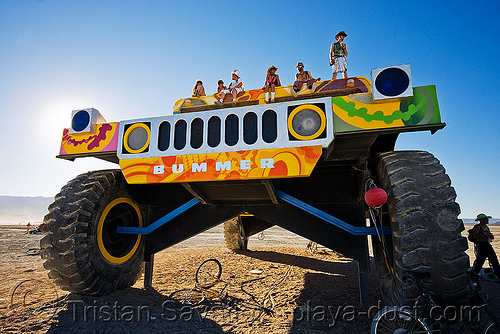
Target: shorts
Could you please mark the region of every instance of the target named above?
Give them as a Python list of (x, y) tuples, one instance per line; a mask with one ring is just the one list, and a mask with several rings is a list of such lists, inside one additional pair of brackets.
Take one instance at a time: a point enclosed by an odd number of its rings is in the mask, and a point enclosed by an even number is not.
[(335, 73), (342, 73), (346, 71), (347, 69), (346, 58), (344, 57), (337, 57), (335, 58), (334, 59), (334, 63), (332, 66), (332, 72)]
[(312, 85), (317, 81), (313, 79), (310, 79), (306, 81), (295, 81), (293, 85), (293, 89), (296, 91), (300, 91), (304, 83), (306, 84), (309, 89), (311, 89)]
[[(237, 95), (244, 90), (241, 88), (235, 87), (237, 88), (233, 88), (236, 90)], [(227, 89), (225, 90), (220, 91), (223, 92), (227, 94), (230, 94), (231, 92), (231, 90)]]

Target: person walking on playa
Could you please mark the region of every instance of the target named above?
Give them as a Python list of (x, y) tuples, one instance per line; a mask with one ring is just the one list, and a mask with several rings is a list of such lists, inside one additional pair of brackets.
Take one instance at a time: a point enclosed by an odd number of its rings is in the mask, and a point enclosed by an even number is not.
[(500, 267), (497, 256), (491, 244), (494, 237), (487, 225), (491, 216), (482, 213), (477, 215), (476, 221), (480, 222), (473, 227), (473, 236), (477, 250), (475, 263), (473, 269), (474, 273), (479, 274), (480, 271), (486, 259), (488, 259), (493, 268), (493, 270), (498, 279), (500, 279)]

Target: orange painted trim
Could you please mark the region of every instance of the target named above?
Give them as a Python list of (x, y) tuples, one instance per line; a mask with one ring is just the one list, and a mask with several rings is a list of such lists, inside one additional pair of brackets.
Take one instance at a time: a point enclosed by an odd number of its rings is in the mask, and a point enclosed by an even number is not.
[(190, 182), (229, 180), (262, 179), (297, 177), (306, 177), (310, 175), (317, 163), (322, 153), (321, 146), (298, 147), (277, 149), (269, 149), (216, 153), (133, 159), (122, 159), (119, 163), (123, 173), (128, 183), (135, 184)]
[(108, 152), (116, 152), (117, 148), (119, 128), (119, 122), (112, 123), (107, 123), (97, 124), (95, 133), (82, 133), (70, 134), (68, 129), (64, 129), (59, 155), (66, 155), (87, 153)]

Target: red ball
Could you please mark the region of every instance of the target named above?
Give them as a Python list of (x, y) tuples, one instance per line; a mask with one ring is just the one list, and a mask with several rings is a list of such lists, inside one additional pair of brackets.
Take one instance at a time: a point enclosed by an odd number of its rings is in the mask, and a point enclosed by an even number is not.
[(373, 208), (379, 208), (387, 202), (387, 194), (383, 189), (379, 188), (372, 188), (366, 192), (364, 197), (367, 204), (368, 205)]

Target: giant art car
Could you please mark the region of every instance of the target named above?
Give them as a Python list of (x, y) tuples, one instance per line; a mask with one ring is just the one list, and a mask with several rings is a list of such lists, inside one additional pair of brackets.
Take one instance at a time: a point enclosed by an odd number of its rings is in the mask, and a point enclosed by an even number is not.
[[(81, 294), (104, 295), (133, 285), (154, 254), (223, 222), (227, 247), (245, 251), (250, 236), (277, 225), (354, 259), (359, 263), (360, 300), (367, 301), (370, 269), (369, 235), (373, 244), (373, 259), (383, 298), (388, 302), (399, 303), (411, 297), (413, 289), (401, 280), (403, 271), (426, 270), (433, 274), (428, 286), (460, 299), (468, 282), (465, 272), (469, 265), (466, 240), (460, 235), (464, 224), (457, 217), (460, 212), (450, 180), (439, 160), (426, 151), (394, 151), (399, 134), (416, 131), (435, 132), (443, 128), (435, 86), (412, 87), (409, 64), (372, 70), (371, 80), (361, 77), (319, 82), (314, 94), (304, 86), (295, 98), (287, 86), (276, 88), (276, 103), (265, 104), (263, 89), (246, 91), (238, 96), (236, 105), (214, 106), (218, 96), (180, 99), (174, 104), (173, 115), (107, 122), (95, 108), (73, 110), (70, 127), (64, 130), (58, 158), (70, 160), (87, 157), (94, 157), (117, 163), (117, 169), (93, 171), (78, 176), (61, 189), (45, 218), (44, 236), (41, 242), (44, 265), (50, 275), (63, 289)], [(387, 192), (387, 202), (378, 209), (370, 208), (363, 200), (366, 192), (375, 187)], [(150, 280), (151, 267), (145, 277)]]

